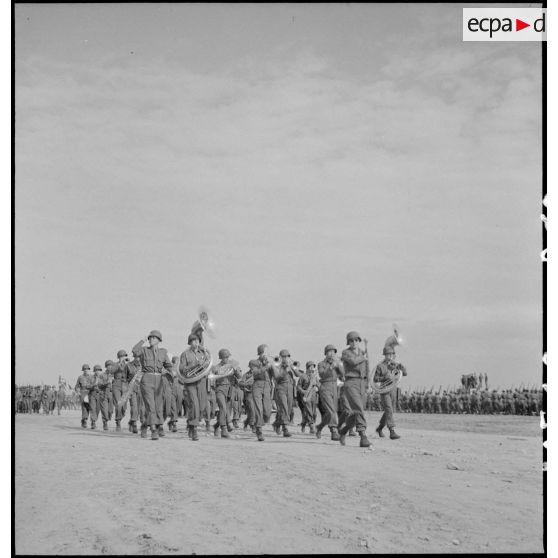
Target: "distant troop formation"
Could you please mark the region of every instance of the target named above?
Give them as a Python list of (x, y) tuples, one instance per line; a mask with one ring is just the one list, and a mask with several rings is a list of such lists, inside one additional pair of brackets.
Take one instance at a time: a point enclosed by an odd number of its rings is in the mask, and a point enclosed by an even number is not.
[(178, 417), (186, 417), (188, 436), (191, 441), (199, 441), (199, 428), (204, 428), (218, 437), (227, 438), (236, 427), (250, 430), (259, 441), (264, 441), (263, 425), (271, 423), (276, 434), (289, 438), (294, 418), (294, 405), (298, 406), (302, 414), (301, 430), (321, 439), (323, 430), (328, 429), (332, 440), (345, 445), (347, 436), (360, 436), (360, 447), (369, 447), (365, 410), (367, 398), (378, 383), (385, 386), (380, 396), (383, 412), (375, 433), (382, 437), (386, 426), (391, 439), (398, 439), (393, 413), (396, 403), (396, 383), (391, 390), (389, 382), (395, 372), (406, 376), (406, 368), (395, 360), (396, 337), (388, 338), (383, 349), (383, 361), (370, 367), (367, 344), (355, 330), (346, 335), (347, 346), (338, 358), (336, 346), (329, 344), (325, 347), (322, 361), (308, 361), (303, 368), (285, 348), (273, 357), (266, 343), (257, 346), (255, 358), (250, 360), (244, 372), (227, 348), (218, 351), (218, 361), (214, 361), (204, 344), (204, 324), (197, 320), (187, 338), (187, 348), (178, 356), (172, 356), (160, 345), (164, 337), (159, 330), (153, 330), (133, 347), (130, 355), (123, 349), (117, 352), (116, 360), (107, 360), (103, 367), (84, 364), (75, 386), (82, 414), (81, 427), (96, 429), (101, 418), (103, 430), (108, 430), (108, 422), (114, 417), (117, 432), (122, 430), (122, 422), (127, 420), (128, 431), (156, 440), (165, 435), (165, 422), (170, 432), (177, 432)]
[[(467, 390), (463, 389), (432, 392), (402, 392), (398, 390), (396, 401), (396, 408), (398, 412), (413, 413), (468, 414), (500, 414), (538, 416), (543, 407), (543, 389), (516, 388), (503, 390)], [(382, 404), (380, 398), (375, 395), (369, 395), (367, 402), (367, 409), (378, 411), (382, 410)]]
[(34, 386), (28, 385), (20, 386), (16, 385), (14, 390), (15, 400), (14, 408), (16, 413), (54, 414), (55, 410), (59, 416), (61, 410), (66, 409), (78, 409), (80, 405), (79, 395), (68, 389), (64, 383), (59, 382), (59, 386), (53, 385)]

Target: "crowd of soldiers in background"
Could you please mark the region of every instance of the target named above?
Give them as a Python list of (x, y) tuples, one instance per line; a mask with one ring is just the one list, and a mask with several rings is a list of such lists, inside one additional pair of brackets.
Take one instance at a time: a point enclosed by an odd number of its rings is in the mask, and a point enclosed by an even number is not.
[[(420, 390), (397, 390), (395, 411), (406, 413), (473, 414), (502, 414), (538, 416), (543, 407), (543, 390), (534, 388), (516, 388), (499, 390), (456, 388), (437, 392)], [(60, 414), (60, 410), (79, 410), (81, 406), (80, 395), (71, 389), (61, 380), (58, 385), (35, 386), (29, 385), (15, 387), (15, 413)], [(245, 415), (243, 389), (237, 384), (232, 403), (234, 421), (236, 428), (241, 415)], [(380, 394), (376, 393), (368, 395), (366, 409), (372, 411), (383, 411)], [(178, 417), (186, 416), (186, 401), (179, 397), (176, 402), (180, 409), (173, 409), (172, 415)], [(210, 391), (208, 415), (209, 421), (215, 417), (216, 407), (214, 390)], [(111, 394), (105, 394), (108, 420), (111, 420), (114, 410), (114, 399)], [(91, 395), (94, 406), (96, 401), (95, 396)]]
[(79, 394), (69, 389), (65, 383), (59, 380), (58, 386), (54, 385), (41, 385), (33, 386), (31, 385), (15, 386), (15, 403), (14, 408), (16, 413), (54, 414), (55, 410), (59, 416), (61, 410), (77, 410), (81, 407)]
[[(396, 412), (411, 413), (469, 414), (485, 414), (538, 415), (543, 408), (543, 390), (534, 388), (523, 388), (484, 390), (458, 388), (435, 391), (418, 390), (398, 390), (395, 408)], [(380, 396), (376, 393), (368, 396), (366, 408), (373, 411), (383, 411)]]

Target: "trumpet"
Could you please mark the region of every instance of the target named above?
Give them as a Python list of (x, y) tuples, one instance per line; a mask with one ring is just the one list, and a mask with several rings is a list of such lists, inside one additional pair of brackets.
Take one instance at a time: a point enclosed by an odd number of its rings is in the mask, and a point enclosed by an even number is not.
[(312, 375), (310, 379), (309, 384), (306, 390), (304, 390), (303, 397), (303, 401), (306, 403), (310, 398), (315, 387), (319, 386), (319, 378), (317, 370), (312, 374)]
[(236, 363), (228, 363), (221, 367), (218, 373), (213, 373), (209, 372), (208, 377), (210, 380), (223, 378), (231, 376), (234, 372), (237, 367)]

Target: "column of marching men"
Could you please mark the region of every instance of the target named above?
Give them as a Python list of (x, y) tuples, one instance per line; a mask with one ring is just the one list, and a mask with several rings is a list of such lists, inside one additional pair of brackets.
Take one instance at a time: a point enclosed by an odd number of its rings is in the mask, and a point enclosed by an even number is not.
[[(210, 373), (188, 383), (183, 379), (201, 363), (208, 361), (209, 353), (204, 346), (203, 329), (196, 321), (187, 339), (188, 346), (180, 356), (169, 357), (167, 350), (160, 346), (163, 339), (161, 331), (153, 330), (133, 347), (130, 355), (123, 349), (117, 352), (117, 361), (107, 360), (103, 367), (84, 364), (74, 387), (80, 398), (82, 428), (97, 429), (100, 415), (103, 430), (108, 430), (108, 423), (114, 414), (117, 433), (123, 429), (121, 423), (129, 408), (128, 431), (156, 440), (166, 435), (163, 425), (167, 422), (169, 432), (177, 432), (177, 419), (185, 415), (189, 440), (198, 441), (200, 427), (220, 438), (229, 438), (231, 432), (240, 427), (241, 416), (245, 413), (244, 430), (250, 429), (259, 441), (264, 441), (263, 426), (270, 423), (274, 411), (275, 417), (271, 425), (277, 435), (292, 437), (289, 427), (293, 424), (295, 404), (299, 407), (302, 417), (301, 428), (321, 439), (323, 429), (328, 428), (332, 440), (345, 445), (347, 436), (360, 436), (360, 447), (369, 447), (365, 409), (372, 382), (382, 381), (387, 373), (389, 363), (394, 362), (395, 352), (392, 346), (384, 347), (384, 360), (371, 369), (366, 351), (361, 348), (362, 337), (354, 330), (346, 335), (347, 346), (339, 357), (337, 349), (332, 343), (325, 346), (323, 360), (317, 363), (309, 360), (303, 370), (297, 361), (292, 361), (289, 350), (283, 349), (273, 358), (266, 343), (257, 346), (256, 357), (248, 362), (248, 371), (243, 371), (228, 349), (223, 348), (218, 351), (218, 361), (211, 368)], [(397, 439), (393, 414), (395, 401), (395, 391), (381, 395), (384, 411), (376, 432), (382, 437), (384, 425), (388, 427), (391, 439)], [(317, 410), (321, 416), (317, 421)]]

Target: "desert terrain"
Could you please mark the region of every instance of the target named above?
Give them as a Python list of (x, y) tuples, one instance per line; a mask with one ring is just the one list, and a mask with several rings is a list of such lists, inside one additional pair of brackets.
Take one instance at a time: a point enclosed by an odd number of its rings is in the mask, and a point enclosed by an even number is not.
[[(291, 439), (276, 435), (269, 425), (264, 428), (265, 442), (258, 442), (250, 431), (235, 430), (230, 439), (220, 439), (202, 430), (198, 443), (188, 440), (184, 418), (179, 419), (179, 431), (153, 442), (125, 431), (116, 433), (113, 420), (109, 431), (81, 429), (79, 411), (63, 411), (61, 416), (15, 415), (15, 545), (17, 554), (246, 554), (307, 553), (458, 553), (543, 552), (542, 440), (538, 417), (395, 414), (401, 440), (379, 439), (374, 431), (381, 413), (367, 412), (371, 449), (360, 449), (357, 437), (347, 437), (347, 446), (330, 441), (325, 429), (321, 440), (293, 425)], [(295, 425), (301, 421), (297, 410)]]

